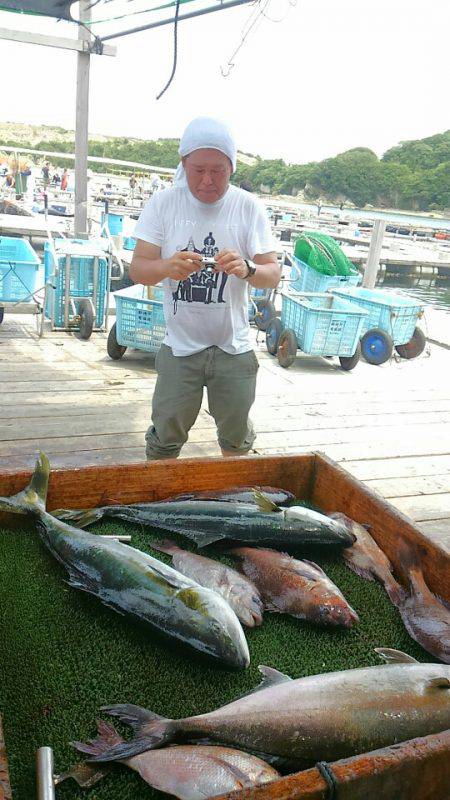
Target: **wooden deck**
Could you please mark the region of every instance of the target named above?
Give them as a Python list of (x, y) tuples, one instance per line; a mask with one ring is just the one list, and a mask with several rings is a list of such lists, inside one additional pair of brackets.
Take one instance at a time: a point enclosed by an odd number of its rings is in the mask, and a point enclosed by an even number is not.
[[(361, 361), (352, 374), (341, 371), (336, 361), (303, 356), (288, 370), (283, 370), (267, 351), (262, 333), (256, 347), (260, 361), (257, 398), (252, 415), (258, 432), (255, 451), (261, 454), (323, 451), (417, 522), (422, 531), (450, 553), (450, 384), (448, 378), (449, 350), (432, 344), (430, 356), (407, 362), (392, 362), (376, 368)], [(134, 462), (145, 459), (144, 434), (149, 423), (151, 399), (156, 377), (152, 355), (128, 350), (122, 360), (113, 363), (106, 355), (106, 334), (96, 334), (86, 343), (67, 333), (49, 333), (39, 341), (31, 316), (6, 314), (0, 329), (0, 358), (2, 374), (2, 390), (0, 398), (0, 454), (3, 468), (14, 470), (32, 465), (38, 448), (47, 452), (53, 467)], [(214, 426), (205, 401), (183, 456), (219, 456)]]

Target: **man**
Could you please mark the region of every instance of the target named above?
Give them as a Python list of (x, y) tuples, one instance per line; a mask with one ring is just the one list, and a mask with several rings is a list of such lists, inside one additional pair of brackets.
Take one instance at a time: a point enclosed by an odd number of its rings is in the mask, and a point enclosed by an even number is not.
[(177, 457), (201, 408), (203, 388), (207, 388), (209, 409), (216, 422), (219, 444), (224, 456), (246, 454), (253, 445), (255, 434), (248, 415), (254, 401), (258, 363), (250, 341), (248, 317), (248, 287), (273, 288), (279, 283), (280, 273), (267, 215), (260, 201), (249, 193), (230, 185), (230, 178), (236, 167), (236, 146), (228, 128), (217, 120), (204, 117), (191, 121), (182, 137), (179, 150), (182, 160), (178, 168), (173, 188), (156, 193), (143, 209), (135, 230), (137, 242), (130, 270), (132, 280), (149, 286), (163, 281), (166, 336), (156, 359), (157, 378), (152, 407), (152, 425), (146, 433), (147, 459)]

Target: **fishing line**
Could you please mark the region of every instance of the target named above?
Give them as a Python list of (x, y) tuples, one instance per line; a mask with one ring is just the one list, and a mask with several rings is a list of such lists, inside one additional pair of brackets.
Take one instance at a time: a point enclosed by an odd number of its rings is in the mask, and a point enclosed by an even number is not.
[(174, 46), (173, 65), (171, 74), (169, 79), (167, 83), (161, 92), (157, 95), (156, 100), (159, 100), (170, 86), (174, 77), (177, 65), (178, 47), (178, 20), (180, 4), (181, 0), (176, 0), (176, 5), (174, 21)]
[[(227, 67), (225, 71), (221, 66), (220, 68), (222, 77), (228, 77), (231, 71), (235, 65), (233, 61), (234, 58), (243, 46), (248, 36), (255, 26), (262, 21), (262, 18), (265, 10), (269, 4), (270, 0), (265, 0), (263, 6), (257, 4), (256, 8), (251, 13), (246, 25), (248, 26), (246, 31), (244, 33), (245, 25), (241, 37), (241, 41), (227, 62)], [(255, 13), (256, 10), (256, 15), (252, 22), (251, 20)]]
[(266, 13), (264, 11), (262, 12), (264, 17), (271, 22), (277, 24), (284, 21), (287, 17), (289, 13), (291, 7), (296, 7), (297, 5), (297, 0), (288, 0), (287, 8), (285, 13), (279, 19), (275, 19), (271, 17)]

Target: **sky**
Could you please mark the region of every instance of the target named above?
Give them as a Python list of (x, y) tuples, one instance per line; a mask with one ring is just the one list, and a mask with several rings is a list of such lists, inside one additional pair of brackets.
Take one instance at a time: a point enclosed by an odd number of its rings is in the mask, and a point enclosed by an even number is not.
[[(246, 39), (227, 78), (221, 74), (257, 11), (250, 4), (179, 23), (178, 36), (178, 64), (174, 82), (159, 102), (155, 98), (171, 74), (173, 51), (173, 27), (168, 26), (110, 41), (118, 47), (116, 57), (91, 56), (89, 135), (102, 134), (151, 139), (180, 136), (186, 124), (197, 115), (219, 116), (232, 127), (240, 150), (293, 163), (321, 160), (357, 146), (369, 147), (379, 155), (403, 140), (422, 138), (450, 129), (449, 76), (450, 2), (444, 0), (296, 0), (271, 0)], [(75, 128), (76, 53), (28, 44), (1, 41), (2, 78), (0, 120)], [(0, 27), (76, 37), (76, 25), (53, 20), (0, 12)]]

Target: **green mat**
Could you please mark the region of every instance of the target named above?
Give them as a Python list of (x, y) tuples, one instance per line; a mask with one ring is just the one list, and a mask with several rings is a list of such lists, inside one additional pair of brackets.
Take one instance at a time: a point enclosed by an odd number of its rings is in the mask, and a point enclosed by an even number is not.
[[(177, 717), (207, 712), (256, 686), (259, 682), (258, 664), (271, 665), (293, 677), (381, 663), (372, 648), (382, 646), (398, 648), (425, 662), (434, 660), (410, 638), (381, 587), (357, 577), (341, 562), (339, 555), (308, 550), (307, 557), (317, 561), (334, 580), (360, 616), (360, 625), (352, 630), (320, 629), (289, 617), (266, 613), (262, 627), (246, 632), (252, 661), (248, 671), (231, 672), (203, 659), (193, 651), (161, 638), (149, 628), (112, 612), (95, 599), (67, 586), (63, 569), (48, 552), (28, 522), (19, 532), (0, 529), (0, 628), (1, 670), (0, 699), (14, 800), (31, 800), (35, 795), (34, 761), (36, 748), (46, 745), (54, 747), (56, 772), (62, 772), (80, 758), (68, 742), (90, 738), (95, 732), (95, 722), (102, 704), (129, 702), (145, 706), (164, 716)], [(96, 800), (156, 800), (163, 797), (125, 767), (119, 766), (92, 790), (80, 790), (72, 780), (57, 789), (58, 798)], [(96, 531), (133, 533), (133, 545), (142, 549), (155, 533), (141, 527), (107, 522), (96, 525)], [(151, 553), (170, 563), (169, 557)], [(213, 555), (213, 547), (204, 553)], [(179, 537), (182, 546), (189, 546)]]

